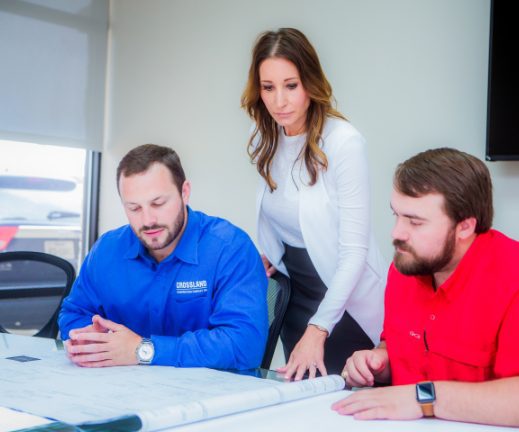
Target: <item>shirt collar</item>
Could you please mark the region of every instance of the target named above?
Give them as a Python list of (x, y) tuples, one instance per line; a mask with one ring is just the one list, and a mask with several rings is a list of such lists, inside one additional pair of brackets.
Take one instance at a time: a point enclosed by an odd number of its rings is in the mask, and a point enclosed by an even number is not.
[(488, 241), (492, 236), (492, 229), (489, 232), (478, 234), (469, 248), (463, 256), (454, 271), (444, 283), (439, 287), (438, 291), (442, 291), (447, 299), (451, 300), (460, 292), (466, 288), (465, 278), (471, 274), (473, 267), (478, 265), (477, 261), (482, 254), (485, 254), (486, 245)]
[(198, 256), (198, 247), (200, 236), (201, 227), (200, 226), (200, 215), (192, 210), (189, 206), (187, 206), (188, 218), (186, 227), (180, 240), (172, 254), (166, 259), (170, 259), (174, 256), (179, 259), (189, 264), (198, 264), (199, 261)]
[(126, 259), (136, 259), (140, 254), (141, 256), (141, 249), (145, 249), (144, 248), (141, 242), (138, 238), (133, 230), (129, 224), (128, 228), (131, 232), (131, 243), (123, 257)]
[[(198, 264), (198, 243), (200, 235), (200, 217), (198, 213), (193, 211), (188, 205), (187, 208), (187, 224), (180, 240), (173, 252), (161, 262), (171, 261), (175, 257), (180, 260), (190, 264)], [(136, 259), (140, 257), (148, 261), (154, 261), (153, 257), (151, 256), (146, 248), (132, 230), (132, 243), (123, 257), (129, 259)]]

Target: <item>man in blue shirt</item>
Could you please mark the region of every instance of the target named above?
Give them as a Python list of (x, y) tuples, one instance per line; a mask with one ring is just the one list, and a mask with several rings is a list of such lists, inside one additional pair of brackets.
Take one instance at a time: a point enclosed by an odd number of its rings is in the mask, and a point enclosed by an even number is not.
[(223, 219), (207, 216), (188, 207), (190, 188), (177, 154), (170, 148), (148, 144), (133, 149), (121, 160), (117, 172), (118, 190), (130, 224), (105, 234), (98, 240), (86, 258), (70, 295), (65, 299), (60, 313), (59, 324), (69, 358), (78, 365), (88, 367), (140, 364), (170, 365), (179, 367), (252, 368), (260, 364), (265, 345), (268, 328), (266, 297), (267, 280), (259, 254), (247, 234)]

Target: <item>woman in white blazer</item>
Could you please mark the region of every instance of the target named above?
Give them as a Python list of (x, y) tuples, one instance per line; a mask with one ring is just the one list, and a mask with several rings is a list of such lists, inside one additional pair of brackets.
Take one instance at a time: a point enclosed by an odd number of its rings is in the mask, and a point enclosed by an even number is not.
[(278, 370), (288, 378), (301, 379), (306, 372), (313, 378), (317, 373), (340, 373), (347, 358), (356, 350), (371, 348), (378, 343), (383, 319), (383, 295), (387, 268), (374, 241), (370, 225), (369, 198), (369, 184), (365, 143), (361, 135), (332, 105), (332, 90), (323, 72), (316, 52), (305, 36), (297, 29), (284, 28), (260, 34), (254, 47), (247, 85), (242, 97), (242, 106), (256, 122), (249, 143), (249, 153), (262, 178), (257, 197), (258, 242), (262, 250), (267, 276), (279, 270), (291, 279), (292, 294), (281, 335), (288, 363)]

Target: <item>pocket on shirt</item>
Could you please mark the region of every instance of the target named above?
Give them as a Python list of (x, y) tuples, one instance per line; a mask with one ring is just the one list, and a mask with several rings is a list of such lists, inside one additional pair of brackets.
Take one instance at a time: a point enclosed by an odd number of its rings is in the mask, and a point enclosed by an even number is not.
[(495, 359), (495, 350), (482, 346), (476, 346), (463, 342), (452, 340), (444, 340), (440, 342), (438, 340), (430, 350), (434, 354), (444, 358), (449, 364), (449, 368), (454, 377), (459, 374), (455, 370), (460, 368), (460, 376), (467, 380), (474, 381), (481, 381), (490, 379), (493, 375), (493, 367)]
[(461, 363), (477, 367), (488, 367), (493, 364), (495, 351), (491, 347), (477, 346), (462, 341), (443, 339), (444, 340), (434, 342), (434, 347), (431, 347), (431, 351)]

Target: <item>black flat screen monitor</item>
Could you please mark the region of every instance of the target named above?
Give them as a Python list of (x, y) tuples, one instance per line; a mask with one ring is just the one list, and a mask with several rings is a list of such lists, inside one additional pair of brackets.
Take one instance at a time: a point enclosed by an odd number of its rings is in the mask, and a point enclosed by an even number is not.
[(492, 0), (491, 9), (489, 68), (486, 159), (491, 161), (506, 160), (519, 160), (519, 35), (518, 14), (515, 9), (517, 5), (515, 1), (503, 0)]

